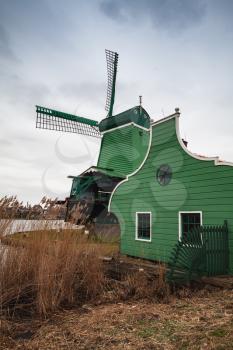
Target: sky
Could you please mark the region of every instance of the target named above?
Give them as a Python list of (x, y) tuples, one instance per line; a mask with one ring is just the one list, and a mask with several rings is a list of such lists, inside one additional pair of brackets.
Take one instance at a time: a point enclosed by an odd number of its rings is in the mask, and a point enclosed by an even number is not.
[(45, 195), (62, 199), (69, 195), (71, 180), (66, 176), (78, 174), (97, 162), (100, 145), (100, 140), (86, 136), (36, 129), (35, 124), (36, 117), (35, 104), (90, 118), (99, 121), (106, 116), (105, 106), (107, 82), (105, 55), (105, 48), (119, 52), (119, 58), (114, 115), (138, 104), (138, 96), (143, 95), (143, 106), (148, 112), (153, 120), (157, 120), (173, 113), (175, 108), (179, 106), (181, 112), (180, 123), (181, 135), (188, 140), (190, 151), (209, 156), (218, 156), (222, 159), (233, 162), (233, 0), (80, 0), (0, 0), (0, 197), (7, 195), (17, 195), (20, 200), (36, 203)]

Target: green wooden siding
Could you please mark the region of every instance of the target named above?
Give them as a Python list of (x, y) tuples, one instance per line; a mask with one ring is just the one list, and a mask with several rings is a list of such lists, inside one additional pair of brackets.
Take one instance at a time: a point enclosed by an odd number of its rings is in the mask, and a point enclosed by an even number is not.
[[(225, 165), (215, 165), (213, 161), (200, 160), (191, 156), (181, 147), (176, 134), (176, 119), (174, 118), (152, 127), (152, 140), (150, 150), (146, 161), (140, 170), (117, 188), (112, 198), (111, 209), (118, 217), (121, 225), (121, 253), (141, 257), (168, 262), (171, 250), (178, 239), (178, 232), (179, 222), (178, 217), (179, 211), (202, 211), (204, 225), (221, 225), (227, 219), (229, 227), (230, 270), (233, 274), (233, 167)], [(152, 242), (135, 241), (135, 216), (137, 211), (152, 211)], [(169, 164), (173, 173), (171, 183), (166, 186), (160, 186), (156, 179), (156, 173), (161, 164)]]
[(112, 169), (115, 171), (108, 174), (115, 175), (121, 175), (125, 176), (133, 172), (141, 163), (145, 156), (148, 147), (149, 141), (149, 131), (147, 131), (134, 125), (128, 125), (105, 133), (102, 140), (101, 146), (100, 153), (97, 165), (99, 167)]
[(99, 131), (101, 132), (118, 127), (125, 124), (132, 123), (132, 122), (142, 127), (149, 129), (150, 125), (150, 118), (148, 114), (145, 110), (145, 109), (140, 106), (136, 106), (136, 107), (130, 109), (114, 116), (108, 117), (102, 120), (99, 124)]

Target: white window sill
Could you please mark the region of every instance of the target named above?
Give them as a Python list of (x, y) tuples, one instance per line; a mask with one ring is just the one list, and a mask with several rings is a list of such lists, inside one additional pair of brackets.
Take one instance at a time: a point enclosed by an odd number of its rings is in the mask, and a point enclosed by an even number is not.
[(136, 241), (141, 241), (150, 243), (150, 242), (153, 240), (149, 239), (135, 238)]

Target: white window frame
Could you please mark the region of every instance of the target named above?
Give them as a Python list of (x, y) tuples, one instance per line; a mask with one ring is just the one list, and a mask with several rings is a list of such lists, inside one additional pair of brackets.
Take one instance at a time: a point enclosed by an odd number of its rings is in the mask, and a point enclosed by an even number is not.
[(200, 224), (202, 227), (203, 223), (203, 216), (202, 211), (179, 211), (178, 216), (178, 220), (179, 224), (177, 225), (179, 225), (178, 234), (179, 235), (178, 238), (180, 242), (182, 238), (182, 219), (181, 221), (182, 214), (200, 214)]
[[(152, 212), (146, 211), (148, 212), (142, 211), (144, 212), (139, 211), (141, 212), (136, 212), (136, 218), (135, 223), (136, 221), (135, 230), (135, 240), (139, 241), (150, 242), (152, 241)], [(138, 214), (150, 214), (150, 239), (148, 239), (138, 238)]]

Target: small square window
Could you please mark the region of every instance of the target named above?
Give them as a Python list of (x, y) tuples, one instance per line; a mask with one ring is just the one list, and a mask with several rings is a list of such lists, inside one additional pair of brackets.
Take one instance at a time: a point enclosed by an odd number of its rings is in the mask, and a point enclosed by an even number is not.
[(136, 239), (140, 240), (151, 241), (151, 213), (149, 212), (137, 212), (136, 215)]

